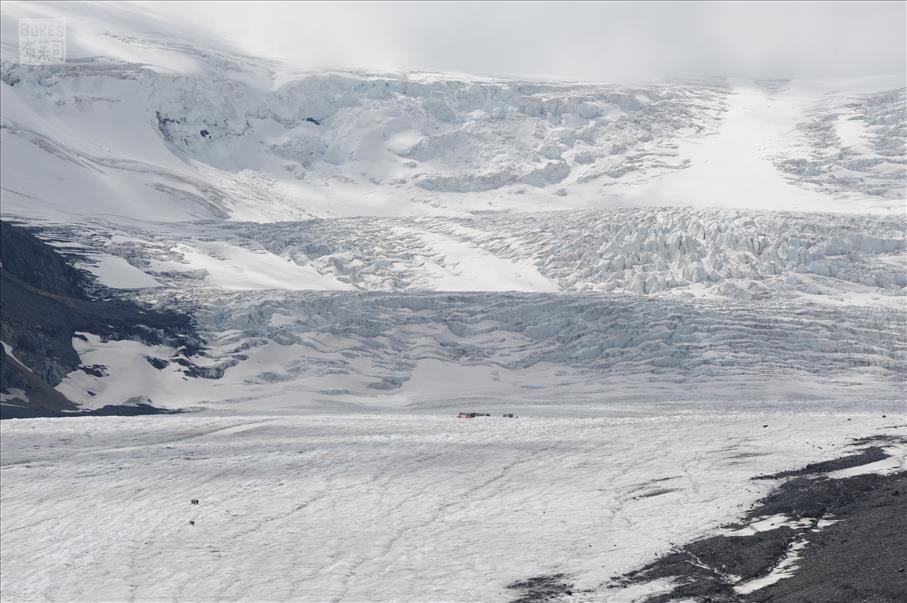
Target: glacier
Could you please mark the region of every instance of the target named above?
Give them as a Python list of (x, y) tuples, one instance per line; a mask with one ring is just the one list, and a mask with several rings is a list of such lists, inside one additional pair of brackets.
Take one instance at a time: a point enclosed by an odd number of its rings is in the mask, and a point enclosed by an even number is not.
[[(5, 254), (2, 274), (39, 298), (101, 311), (89, 321), (2, 325), (3, 365), (20, 376), (0, 393), (3, 410), (31, 409), (42, 396), (54, 396), (52, 417), (1, 422), (3, 600), (513, 600), (511, 585), (532, 576), (569, 576), (575, 601), (633, 601), (670, 592), (670, 584), (620, 585), (614, 578), (685, 542), (713, 533), (770, 490), (753, 476), (842, 455), (857, 437), (902, 434), (907, 373), (907, 92), (903, 77), (754, 80), (720, 77), (628, 84), (586, 83), (424, 72), (302, 71), (283, 61), (246, 55), (225, 42), (129, 5), (4, 3), (0, 55), (0, 214), (6, 223), (34, 235), (76, 270), (60, 276), (36, 260), (33, 283), (18, 280)], [(71, 32), (66, 65), (38, 69), (17, 62), (14, 23), (25, 16), (66, 19)], [(150, 406), (178, 414), (112, 418), (85, 414)], [(459, 411), (488, 412), (492, 417), (458, 421)], [(30, 313), (4, 300), (4, 316)], [(892, 448), (894, 465), (905, 463), (902, 448)]]

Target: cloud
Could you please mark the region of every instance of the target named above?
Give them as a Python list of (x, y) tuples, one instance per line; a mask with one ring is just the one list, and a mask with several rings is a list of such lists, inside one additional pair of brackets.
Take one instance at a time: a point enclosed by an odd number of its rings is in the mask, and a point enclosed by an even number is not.
[(443, 71), (546, 77), (591, 81), (619, 81), (721, 75), (748, 77), (830, 77), (905, 73), (907, 37), (905, 2), (730, 2), (608, 3), (563, 2), (413, 3), (166, 3), (145, 5), (154, 12), (205, 27), (241, 45), (247, 52), (288, 59), (305, 68), (348, 68)]

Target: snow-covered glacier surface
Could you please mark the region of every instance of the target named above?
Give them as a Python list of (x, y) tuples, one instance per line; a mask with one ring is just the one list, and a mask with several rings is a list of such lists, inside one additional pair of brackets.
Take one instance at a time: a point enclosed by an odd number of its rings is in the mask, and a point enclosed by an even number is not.
[[(139, 288), (148, 286), (235, 289), (282, 289), (382, 291), (492, 291), (672, 293), (681, 297), (716, 295), (747, 300), (815, 294), (818, 301), (861, 303), (896, 301), (907, 283), (904, 273), (907, 220), (897, 215), (841, 215), (674, 208), (475, 214), (468, 217), (319, 219), (301, 222), (257, 223), (216, 222), (127, 226), (104, 222), (71, 226), (47, 225), (45, 235), (84, 255), (83, 265), (111, 287)], [(126, 280), (117, 280), (115, 263)], [(128, 275), (140, 278), (135, 285)], [(862, 302), (857, 293), (869, 295)]]
[[(649, 208), (517, 214), (482, 213), (466, 218), (348, 218), (266, 224), (227, 222), (157, 225), (152, 236), (146, 227), (117, 227), (105, 222), (78, 226), (48, 226), (42, 232), (106, 284), (152, 306), (182, 309), (193, 316), (209, 347), (203, 357), (186, 358), (180, 350), (88, 338), (73, 340), (87, 367), (110, 366), (104, 376), (89, 368), (72, 373), (57, 389), (91, 407), (142, 397), (169, 407), (205, 405), (225, 400), (306, 408), (342, 405), (436, 408), (472, 397), (541, 404), (571, 394), (573, 403), (595, 404), (624, 399), (781, 399), (862, 397), (887, 400), (900, 396), (905, 372), (904, 301), (905, 222), (903, 217)], [(123, 381), (124, 371), (144, 378)]]
[(513, 294), (307, 294), (268, 292), (257, 295), (235, 294), (204, 299), (199, 315), (211, 347), (208, 356), (187, 369), (178, 350), (127, 342), (91, 340), (77, 344), (85, 364), (108, 366), (109, 374), (97, 377), (88, 369), (71, 373), (57, 389), (96, 407), (142, 396), (169, 407), (248, 402), (243, 407), (311, 408), (388, 407), (422, 410), (455, 409), (467, 403), (514, 407), (585, 406), (588, 413), (597, 413), (610, 402), (632, 400), (724, 399), (731, 406), (738, 401), (790, 399), (896, 399), (902, 394), (906, 369), (902, 311), (881, 307), (791, 306), (775, 303), (686, 302), (635, 296)]
[(122, 296), (191, 315), (205, 346), (202, 353), (76, 332), (72, 342), (86, 368), (71, 372), (57, 388), (87, 408), (142, 398), (173, 408), (245, 401), (306, 408), (348, 404), (380, 407), (437, 403), (441, 382), (451, 400), (462, 394), (557, 400), (557, 388), (588, 400), (709, 397), (788, 399), (858, 395), (889, 399), (903, 382), (907, 228), (902, 212), (905, 171), (903, 84), (896, 77), (843, 81), (717, 79), (628, 85), (525, 81), (446, 74), (299, 72), (292, 65), (237, 53), (227, 44), (162, 24), (135, 7), (114, 11), (93, 5), (5, 5), (5, 28), (21, 16), (66, 18), (72, 32), (67, 65), (46, 69), (18, 65), (12, 45), (2, 47), (2, 216), (30, 227), (94, 277), (98, 296)]
[[(3, 600), (509, 600), (520, 595), (506, 585), (534, 576), (565, 574), (577, 600), (634, 600), (656, 591), (608, 589), (612, 577), (727, 522), (767, 490), (751, 476), (840, 455), (851, 437), (896, 432), (903, 404), (907, 373), (907, 224), (903, 213), (907, 163), (903, 78), (747, 81), (730, 78), (619, 85), (528, 81), (454, 74), (301, 72), (284, 63), (248, 56), (125, 5), (4, 3), (0, 112), (2, 218), (27, 226), (92, 277), (92, 293), (191, 316), (200, 346), (192, 348), (76, 330), (71, 339), (80, 364), (55, 389), (86, 410), (139, 402), (192, 412), (171, 416), (3, 421), (1, 592)], [(49, 70), (19, 66), (14, 55), (16, 17), (64, 17), (70, 27), (68, 64)], [(458, 421), (451, 416), (462, 410), (494, 413), (495, 417)], [(3, 340), (3, 350), (15, 360), (19, 342)], [(4, 405), (28, 394), (2, 391)]]
[(816, 100), (797, 127), (797, 134), (802, 140), (800, 147), (795, 147), (778, 157), (778, 167), (792, 179), (820, 191), (839, 193), (847, 191), (860, 192), (878, 197), (903, 200), (907, 194), (904, 176), (907, 165), (905, 158), (907, 142), (907, 93), (901, 88), (860, 95), (832, 94)]
[(716, 407), (673, 411), (669, 408), (635, 405), (603, 418), (490, 418), (465, 421), (446, 416), (344, 414), (299, 416), (271, 414), (3, 421), (2, 450), (3, 598), (10, 601), (65, 600), (509, 601), (520, 595), (506, 585), (535, 576), (562, 574), (575, 587), (567, 600), (629, 602), (658, 591), (660, 585), (631, 589), (608, 588), (614, 577), (736, 518), (745, 506), (771, 489), (770, 482), (750, 480), (753, 475), (841, 456), (848, 438), (890, 432), (893, 419), (825, 406), (812, 412), (801, 405), (745, 411)]
[(16, 17), (66, 18), (72, 29), (67, 65), (49, 70), (18, 65), (13, 44), (3, 44), (0, 69), (5, 214), (78, 217), (90, 215), (173, 221), (204, 218), (265, 221), (338, 216), (461, 215), (480, 210), (527, 211), (637, 205), (680, 205), (857, 212), (898, 210), (905, 184), (903, 78), (867, 78), (855, 81), (747, 81), (724, 78), (629, 85), (526, 81), (444, 74), (301, 72), (286, 64), (244, 55), (221, 44), (157, 27), (153, 19), (95, 8), (25, 4), (5, 8), (7, 39), (14, 40)]

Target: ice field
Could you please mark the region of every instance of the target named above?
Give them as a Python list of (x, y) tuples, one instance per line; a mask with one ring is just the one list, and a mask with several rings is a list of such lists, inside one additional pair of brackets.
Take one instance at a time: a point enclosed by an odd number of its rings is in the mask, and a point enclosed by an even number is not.
[[(631, 586), (617, 578), (737, 520), (780, 482), (752, 478), (848, 455), (860, 437), (907, 435), (907, 90), (903, 75), (841, 78), (749, 79), (722, 77), (612, 84), (416, 72), (304, 71), (287, 62), (254, 56), (131, 4), (4, 2), (0, 59), (0, 213), (6, 238), (0, 270), (4, 285), (0, 410), (18, 418), (0, 422), (0, 597), (4, 601), (515, 601), (524, 593), (510, 585), (551, 576), (567, 585), (546, 601), (631, 602), (671, 591), (669, 580)], [(17, 63), (14, 23), (28, 17), (63, 19), (69, 26), (68, 63), (46, 71)], [(906, 470), (904, 445), (887, 444), (890, 458), (830, 476)], [(733, 584), (738, 594), (792, 573), (797, 550), (756, 582)], [(159, 411), (179, 413), (142, 416), (86, 416)], [(494, 415), (459, 420), (459, 411)]]
[(632, 601), (659, 588), (607, 589), (611, 577), (732, 520), (772, 485), (750, 477), (842, 455), (853, 437), (896, 432), (890, 406), (867, 405), (865, 413), (842, 409), (811, 410), (809, 405), (730, 411), (706, 405), (639, 405), (611, 407), (606, 416), (455, 419), (451, 416), (392, 414), (280, 415), (258, 414), (6, 421), (2, 425), (2, 592), (4, 600), (292, 600), (507, 601), (514, 597), (505, 585), (531, 576), (567, 573), (576, 584), (575, 601)]

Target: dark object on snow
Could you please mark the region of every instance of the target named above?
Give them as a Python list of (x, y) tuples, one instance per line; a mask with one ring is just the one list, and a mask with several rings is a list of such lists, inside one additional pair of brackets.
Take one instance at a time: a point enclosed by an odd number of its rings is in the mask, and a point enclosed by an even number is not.
[(155, 368), (161, 370), (169, 366), (170, 362), (166, 359), (147, 356), (145, 356), (145, 360)]
[(189, 524), (193, 526), (195, 525), (195, 521), (193, 520), (189, 520)]
[(137, 403), (135, 397), (122, 405), (109, 405), (90, 411), (83, 411), (79, 413), (71, 413), (67, 416), (132, 416), (159, 415), (180, 414), (184, 411), (177, 409), (169, 409), (156, 407), (151, 404), (143, 402)]
[(502, 416), (506, 418), (516, 418), (513, 413), (506, 413), (502, 415)]
[(765, 424), (764, 423), (763, 428), (767, 428), (768, 426), (769, 425)]
[(192, 505), (197, 505), (199, 504), (199, 500), (195, 498), (194, 498), (190, 501)]
[(564, 596), (571, 596), (573, 592), (573, 585), (566, 574), (561, 573), (557, 574), (537, 576), (508, 584), (506, 588), (517, 591), (518, 595), (511, 603), (537, 603), (556, 600)]
[(314, 118), (310, 117), (306, 117), (305, 120), (306, 121), (314, 124), (315, 125), (321, 125), (320, 121), (319, 121)]
[[(827, 461), (809, 464), (802, 468), (753, 478), (754, 479), (775, 479), (804, 476), (852, 468), (884, 460), (889, 456), (881, 446), (868, 446), (859, 453)], [(869, 444), (872, 440), (864, 443)]]
[(200, 135), (203, 137), (209, 137), (210, 135), (209, 131), (207, 129), (204, 129), (200, 130)]

